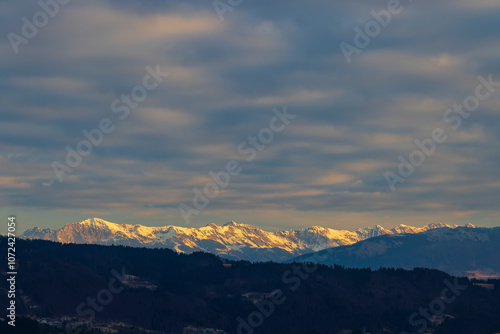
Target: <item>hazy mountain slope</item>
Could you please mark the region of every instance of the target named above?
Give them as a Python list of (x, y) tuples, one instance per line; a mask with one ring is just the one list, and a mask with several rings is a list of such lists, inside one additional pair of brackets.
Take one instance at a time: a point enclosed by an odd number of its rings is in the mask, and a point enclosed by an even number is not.
[(269, 260), (280, 261), (311, 252), (344, 245), (350, 245), (365, 239), (386, 234), (407, 233), (416, 233), (442, 227), (457, 227), (444, 224), (433, 224), (420, 228), (401, 225), (391, 230), (387, 230), (378, 225), (368, 228), (358, 229), (354, 231), (338, 230), (316, 226), (299, 230), (268, 232), (251, 225), (230, 222), (222, 226), (213, 223), (201, 228), (188, 228), (172, 226), (156, 227), (150, 227), (139, 225), (117, 224), (96, 218), (92, 218), (81, 222), (68, 224), (57, 230), (33, 228), (23, 233), (20, 237), (28, 239), (40, 239), (68, 243), (77, 243), (111, 245), (121, 245), (139, 247), (150, 247), (167, 248), (180, 252), (190, 253), (196, 251), (205, 251), (232, 259), (242, 259), (254, 261), (265, 261)]
[(336, 264), (356, 268), (363, 268), (396, 267), (410, 269), (417, 267), (422, 267), (438, 269), (454, 275), (467, 276), (493, 276), (500, 277), (500, 228), (479, 228), (459, 227), (454, 229), (446, 228), (430, 230), (419, 234), (393, 235), (385, 235), (365, 240), (353, 245), (327, 249), (319, 252), (302, 255), (290, 261), (310, 261), (328, 265)]

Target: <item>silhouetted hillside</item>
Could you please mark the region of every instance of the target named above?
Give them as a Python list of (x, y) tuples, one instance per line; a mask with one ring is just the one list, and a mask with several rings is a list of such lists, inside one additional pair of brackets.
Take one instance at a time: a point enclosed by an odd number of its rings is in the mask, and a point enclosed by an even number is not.
[[(32, 241), (18, 240), (16, 246), (18, 265), (18, 315), (29, 315), (38, 318), (77, 317), (80, 305), (80, 322), (92, 320), (93, 324), (117, 322), (121, 321), (129, 325), (127, 333), (141, 332), (139, 328), (154, 330), (164, 333), (181, 333), (186, 326), (220, 329), (230, 333), (270, 333), (274, 334), (337, 333), (343, 329), (380, 333), (416, 332), (422, 328), (425, 317), (417, 314), (410, 325), (409, 317), (420, 309), (439, 304), (447, 284), (462, 286), (453, 302), (447, 303), (437, 318), (425, 321), (428, 328), (438, 328), (437, 323), (444, 319), (443, 330), (435, 333), (494, 333), (500, 331), (500, 291), (499, 280), (492, 280), (487, 287), (475, 285), (467, 279), (460, 279), (457, 284), (454, 278), (437, 270), (417, 269), (410, 271), (390, 269), (372, 270), (295, 264), (228, 262), (206, 253), (179, 254), (167, 249), (154, 249), (107, 246), (63, 244), (37, 240)], [(94, 320), (88, 301), (96, 300), (102, 310), (96, 311)], [(0, 293), (0, 305), (6, 305), (6, 294), (3, 287)], [(6, 238), (0, 238), (0, 248), (6, 249)], [(115, 279), (127, 273), (123, 285)], [(242, 318), (247, 329), (238, 328)], [(450, 292), (445, 296), (449, 301), (454, 295)], [(101, 305), (99, 300), (110, 304)]]

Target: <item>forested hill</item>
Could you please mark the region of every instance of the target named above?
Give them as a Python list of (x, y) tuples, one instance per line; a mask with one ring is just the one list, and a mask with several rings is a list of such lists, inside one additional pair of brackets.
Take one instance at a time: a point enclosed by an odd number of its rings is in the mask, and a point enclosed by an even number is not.
[[(424, 327), (433, 329), (437, 333), (454, 333), (479, 334), (500, 332), (500, 285), (498, 280), (492, 280), (490, 285), (479, 286), (464, 278), (457, 280), (442, 272), (426, 269), (404, 270), (386, 269), (376, 270), (294, 264), (229, 262), (207, 253), (179, 254), (167, 249), (155, 249), (89, 245), (63, 244), (38, 240), (18, 240), (16, 246), (18, 265), (17, 288), (17, 314), (40, 318), (57, 319), (95, 325), (122, 322), (130, 326), (123, 333), (144, 333), (143, 329), (154, 330), (160, 333), (182, 333), (186, 327), (219, 329), (228, 333), (288, 333), (292, 334), (335, 333), (347, 328), (355, 332), (386, 333), (405, 331), (415, 333)], [(445, 307), (429, 319), (418, 313), (420, 308), (428, 309), (430, 305)], [(1, 285), (0, 305), (7, 305), (5, 285)], [(88, 300), (97, 299), (96, 311), (92, 313)], [(0, 249), (7, 249), (6, 238), (1, 237)], [(442, 302), (444, 288), (448, 288), (447, 303)], [(116, 277), (123, 278), (121, 284)]]

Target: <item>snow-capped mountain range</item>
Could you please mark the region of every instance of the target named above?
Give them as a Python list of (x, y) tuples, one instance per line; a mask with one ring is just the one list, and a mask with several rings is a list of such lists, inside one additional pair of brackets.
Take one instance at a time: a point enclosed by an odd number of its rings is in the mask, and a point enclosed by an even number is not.
[[(110, 222), (97, 218), (91, 218), (83, 221), (67, 224), (58, 230), (34, 228), (25, 231), (20, 237), (26, 239), (40, 239), (66, 243), (133, 246), (138, 247), (167, 248), (180, 252), (189, 253), (197, 251), (202, 251), (216, 254), (229, 259), (241, 259), (253, 261), (282, 261), (292, 257), (333, 247), (350, 245), (366, 239), (382, 235), (407, 234), (413, 234), (439, 228), (456, 228), (458, 225), (449, 225), (441, 223), (428, 225), (420, 228), (405, 225), (401, 225), (389, 230), (377, 225), (372, 227), (357, 229), (353, 231), (343, 230), (338, 230), (316, 226), (298, 230), (280, 230), (273, 232), (268, 232), (253, 226), (232, 221), (224, 225), (211, 224), (198, 228), (189, 228), (173, 226), (149, 227), (141, 225), (119, 224)], [(475, 227), (469, 223), (468, 227)]]

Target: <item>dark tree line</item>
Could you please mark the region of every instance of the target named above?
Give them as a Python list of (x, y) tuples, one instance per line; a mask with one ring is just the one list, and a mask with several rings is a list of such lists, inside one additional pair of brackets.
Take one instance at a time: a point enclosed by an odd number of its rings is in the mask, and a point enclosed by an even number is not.
[[(78, 305), (107, 287), (113, 276), (113, 269), (121, 273), (123, 267), (125, 272), (157, 286), (156, 290), (126, 287), (120, 293), (114, 294), (111, 303), (95, 314), (95, 321), (119, 320), (144, 328), (172, 333), (181, 333), (185, 325), (223, 329), (230, 333), (237, 333), (238, 317), (247, 320), (249, 315), (258, 310), (253, 302), (242, 295), (251, 291), (263, 295), (281, 289), (285, 302), (275, 306), (272, 313), (254, 332), (274, 334), (335, 333), (342, 329), (361, 331), (369, 329), (371, 333), (414, 332), (419, 328), (408, 323), (410, 315), (440, 296), (446, 279), (453, 282), (454, 278), (440, 271), (420, 268), (409, 271), (400, 269), (384, 268), (377, 270), (319, 266), (309, 273), (302, 270), (300, 275), (295, 273), (293, 268), (302, 264), (255, 263), (222, 260), (216, 256), (204, 253), (179, 254), (167, 249), (153, 249), (110, 246), (63, 244), (37, 240), (31, 241), (17, 240), (18, 276), (17, 286), (36, 308), (31, 308), (19, 298), (18, 314), (33, 315), (43, 317), (76, 316)], [(469, 279), (461, 278), (459, 283), (467, 285), (467, 289), (452, 303), (446, 305), (445, 313), (453, 316), (437, 329), (436, 333), (500, 333), (500, 289), (498, 280), (489, 280), (497, 288), (490, 290), (474, 285)], [(5, 305), (7, 295), (0, 290), (0, 304)], [(6, 247), (6, 239), (0, 237), (0, 250)], [(47, 333), (39, 330), (28, 333)]]

